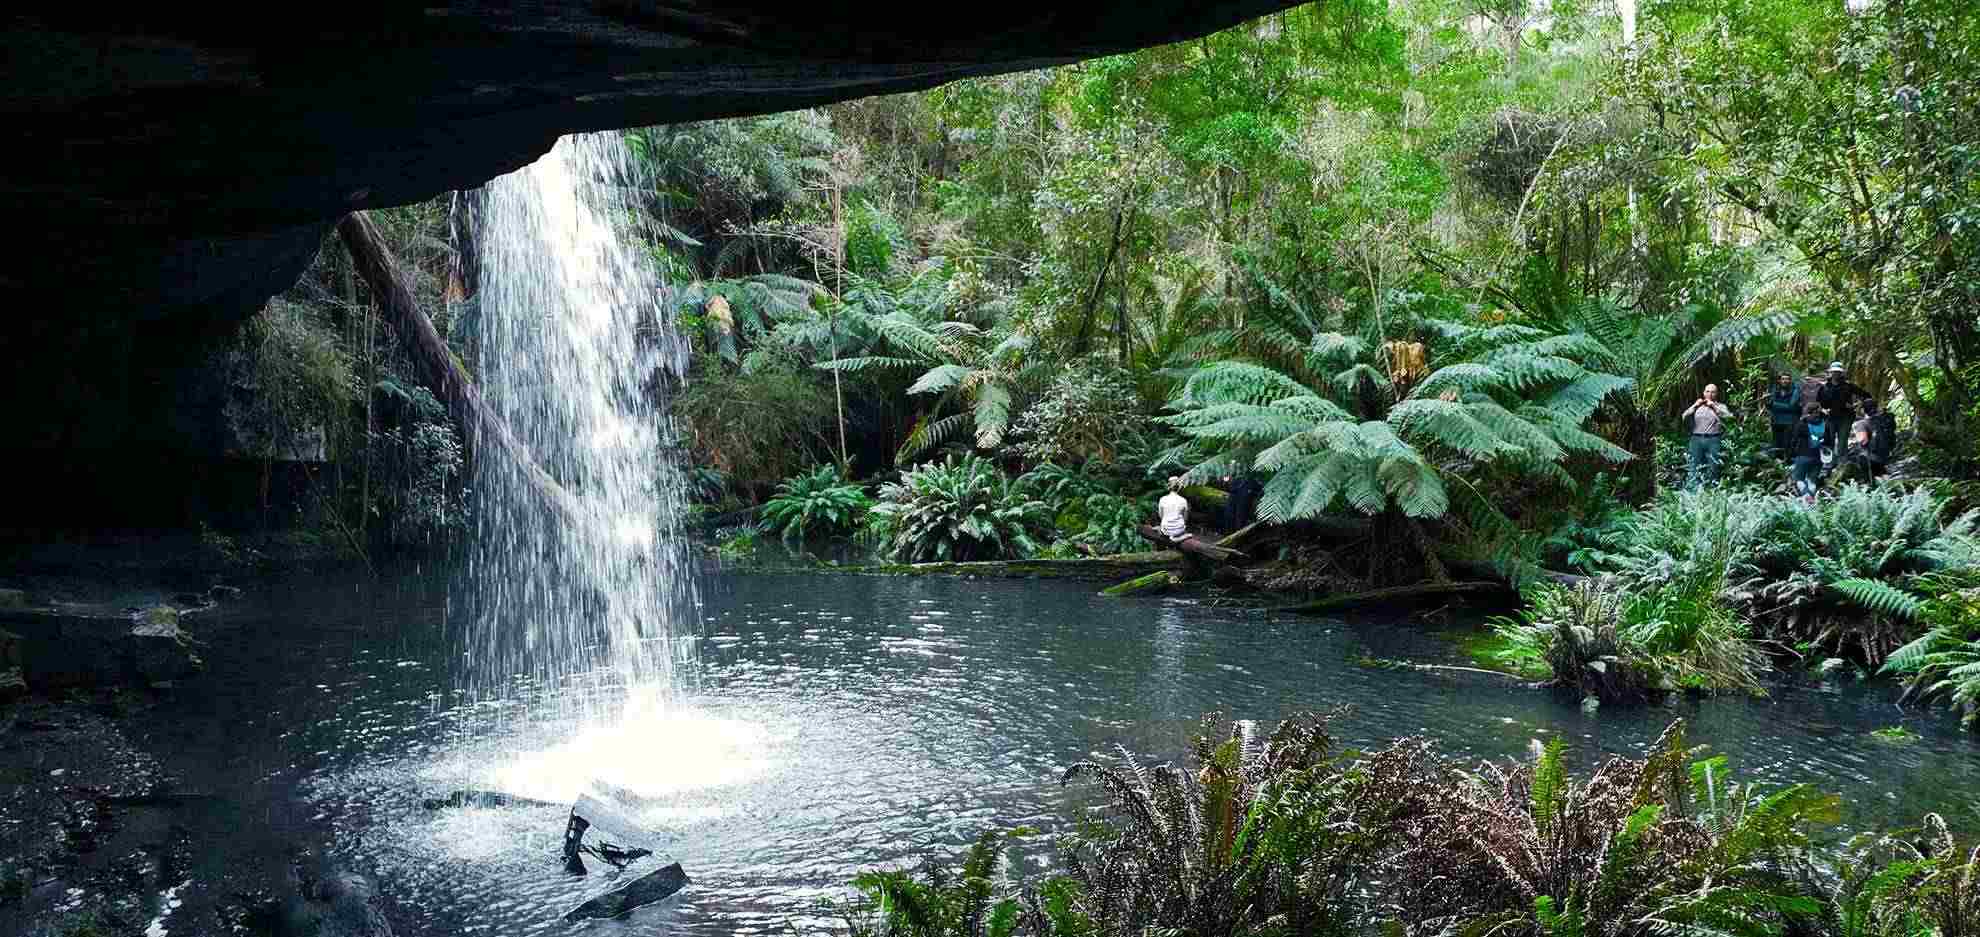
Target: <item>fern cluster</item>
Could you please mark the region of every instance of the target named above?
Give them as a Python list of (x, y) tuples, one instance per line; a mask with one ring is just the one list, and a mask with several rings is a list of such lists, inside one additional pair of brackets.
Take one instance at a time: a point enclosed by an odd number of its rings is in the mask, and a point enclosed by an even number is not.
[(1029, 471), (1018, 481), (1053, 508), (1055, 526), (1063, 539), (1060, 545), (1069, 556), (1082, 552), (1105, 554), (1133, 552), (1147, 548), (1137, 528), (1156, 513), (1155, 497), (1151, 492), (1132, 493), (1136, 487), (1132, 479), (1120, 479), (1094, 471), (1092, 464), (1070, 469), (1048, 461)]
[(1543, 586), (1534, 591), (1529, 608), (1513, 619), (1495, 619), (1494, 627), (1506, 643), (1501, 656), (1512, 664), (1544, 664), (1555, 685), (1608, 702), (1636, 703), (1675, 689), (1758, 693), (1766, 659), (1748, 640), (1740, 621), (1713, 594), (1687, 594), (1673, 589), (1638, 593), (1613, 580), (1588, 580), (1574, 586)]
[(1028, 555), (1039, 550), (1039, 533), (1051, 525), (1047, 505), (1033, 496), (1027, 487), (1008, 477), (993, 463), (971, 454), (937, 463), (925, 463), (903, 474), (901, 481), (882, 485), (880, 500), (869, 512), (879, 524), (884, 553), (898, 562), (917, 562), (1003, 559)]
[(1944, 928), (1973, 902), (1973, 857), (1960, 853), (1938, 825), (1910, 854), (1893, 849), (1860, 861), (1863, 873), (1835, 888), (1813, 872), (1811, 832), (1838, 819), (1839, 800), (1803, 785), (1766, 789), (1730, 778), (1725, 761), (1685, 745), (1682, 722), (1672, 724), (1641, 758), (1611, 757), (1585, 777), (1574, 776), (1561, 743), (1538, 744), (1530, 762), (1441, 765), (1428, 741), (1405, 738), (1365, 754), (1339, 748), (1324, 717), (1300, 713), (1267, 732), (1247, 720), (1225, 725), (1207, 718), (1188, 765), (1146, 764), (1123, 749), (1117, 758), (1073, 765), (1064, 777), (1095, 785), (1103, 801), (1079, 832), (1063, 837), (1064, 874), (1018, 881), (996, 875), (1003, 838), (985, 835), (952, 867), (869, 873), (856, 883), (865, 896), (854, 934), (984, 935), (1276, 937), (1280, 935), (1615, 935), (1855, 935), (1825, 917), (1825, 902), (1854, 900), (1867, 876), (1881, 883), (1873, 901), (1900, 912), (1899, 897), (1914, 901), (1918, 920)]
[(1839, 800), (1800, 785), (1768, 791), (1729, 780), (1722, 757), (1699, 760), (1697, 751), (1685, 747), (1682, 722), (1671, 725), (1642, 759), (1612, 757), (1584, 781), (1569, 778), (1559, 742), (1540, 747), (1529, 765), (1488, 765), (1421, 788), (1394, 869), (1392, 897), (1406, 933), (1637, 935), (1662, 933), (1777, 934), (1788, 920), (1815, 908), (1797, 875), (1812, 827), (1837, 820)]
[(767, 529), (778, 532), (786, 545), (795, 546), (818, 539), (844, 536), (856, 530), (873, 501), (859, 484), (847, 481), (836, 465), (825, 465), (793, 477), (778, 486), (776, 494), (764, 504), (761, 517)]
[(1942, 697), (1961, 714), (1963, 723), (1970, 728), (1980, 725), (1980, 569), (1971, 567), (1921, 577), (1916, 585), (1926, 594), (1923, 598), (1906, 591), (1902, 600), (1890, 597), (1882, 599), (1929, 627), (1925, 634), (1892, 652), (1884, 663), (1883, 672), (1907, 675), (1910, 693), (1925, 698)]
[(1916, 606), (1899, 589), (1923, 573), (1980, 565), (1980, 513), (1946, 517), (1944, 501), (1930, 492), (1847, 485), (1833, 499), (1811, 508), (1792, 499), (1753, 491), (1669, 492), (1631, 521), (1626, 549), (1602, 556), (1602, 564), (1635, 589), (1656, 590), (1681, 585), (1689, 595), (1717, 591), (1779, 642), (1845, 650), (1874, 665), (1915, 632)]

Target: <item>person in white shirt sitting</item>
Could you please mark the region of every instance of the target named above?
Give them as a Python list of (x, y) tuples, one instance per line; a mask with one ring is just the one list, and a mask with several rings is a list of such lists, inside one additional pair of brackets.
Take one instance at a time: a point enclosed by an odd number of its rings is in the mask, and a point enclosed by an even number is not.
[(1179, 493), (1183, 486), (1182, 479), (1178, 476), (1171, 476), (1167, 482), (1168, 493), (1158, 503), (1160, 532), (1172, 542), (1180, 542), (1187, 539), (1191, 536), (1187, 528), (1187, 517), (1189, 509), (1189, 501)]

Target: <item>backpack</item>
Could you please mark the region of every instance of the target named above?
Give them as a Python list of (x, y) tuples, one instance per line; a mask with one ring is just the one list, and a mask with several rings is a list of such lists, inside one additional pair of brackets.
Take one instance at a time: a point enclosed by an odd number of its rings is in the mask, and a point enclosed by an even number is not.
[(1894, 453), (1898, 443), (1895, 420), (1888, 412), (1881, 412), (1869, 418), (1871, 435), (1865, 450), (1875, 459), (1880, 462), (1888, 461)]

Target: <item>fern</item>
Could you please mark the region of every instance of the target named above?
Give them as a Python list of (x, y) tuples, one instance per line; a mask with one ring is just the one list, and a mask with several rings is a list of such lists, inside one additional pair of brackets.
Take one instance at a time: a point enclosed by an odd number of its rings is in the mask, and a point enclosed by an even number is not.
[(1917, 619), (1924, 602), (1914, 595), (1880, 580), (1852, 578), (1833, 582), (1833, 587), (1861, 608), (1874, 613), (1888, 615), (1911, 620)]
[(1695, 367), (1707, 359), (1726, 351), (1743, 347), (1763, 335), (1783, 333), (1791, 330), (1801, 317), (1798, 311), (1782, 310), (1758, 315), (1737, 316), (1726, 319), (1693, 342), (1679, 357), (1684, 367)]

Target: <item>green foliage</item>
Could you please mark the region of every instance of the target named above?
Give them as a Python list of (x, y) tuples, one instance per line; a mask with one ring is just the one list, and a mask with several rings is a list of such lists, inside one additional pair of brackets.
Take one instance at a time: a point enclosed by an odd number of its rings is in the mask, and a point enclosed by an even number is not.
[(761, 516), (767, 529), (778, 532), (786, 545), (797, 546), (812, 540), (845, 536), (856, 530), (873, 502), (861, 485), (847, 481), (836, 465), (822, 465), (809, 472), (796, 475), (779, 485), (775, 494), (763, 506)]
[(904, 235), (898, 223), (884, 211), (867, 201), (860, 201), (847, 211), (845, 243), (846, 262), (849, 272), (857, 276), (872, 278), (887, 276), (891, 271), (898, 248), (902, 246)]
[(1105, 464), (1134, 461), (1150, 450), (1149, 437), (1154, 428), (1144, 411), (1129, 375), (1121, 369), (1087, 359), (1067, 368), (1054, 378), (1037, 401), (1023, 411), (1012, 430), (1013, 449), (1033, 462), (1077, 465), (1091, 461)]
[(1574, 586), (1544, 586), (1533, 591), (1530, 607), (1515, 619), (1494, 619), (1495, 632), (1506, 642), (1499, 658), (1522, 668), (1543, 663), (1557, 685), (1606, 702), (1641, 702), (1672, 689), (1757, 692), (1766, 660), (1749, 642), (1739, 621), (1712, 595), (1686, 594), (1673, 588), (1640, 594), (1609, 580), (1589, 580)]
[(985, 832), (965, 853), (958, 869), (934, 861), (913, 872), (901, 870), (865, 872), (853, 881), (862, 898), (846, 911), (852, 937), (1009, 937), (1018, 931), (1021, 916), (1045, 924), (1031, 929), (1033, 933), (1075, 934), (1073, 927), (1055, 929), (1047, 901), (1039, 895), (998, 896), (994, 879), (1007, 842), (1033, 832), (1022, 828), (1007, 833)]
[(1980, 848), (1963, 847), (1953, 836), (1942, 816), (1927, 814), (1921, 828), (1884, 834), (1866, 833), (1853, 838), (1829, 862), (1828, 880), (1810, 887), (1820, 895), (1820, 909), (1801, 923), (1808, 932), (1846, 937), (1944, 937), (1971, 932), (1972, 922), (1980, 919)]
[(1542, 542), (1541, 548), (1550, 568), (1573, 568), (1585, 573), (1595, 573), (1605, 555), (1624, 549), (1628, 542), (1632, 512), (1618, 496), (1614, 477), (1600, 472), (1568, 506), (1564, 516)]
[(1908, 675), (1908, 693), (1925, 698), (1942, 697), (1961, 714), (1965, 726), (1980, 725), (1980, 575), (1971, 567), (1919, 578), (1918, 585), (1927, 595), (1922, 601), (1912, 596), (1917, 616), (1929, 627), (1925, 634), (1892, 652), (1883, 664), (1882, 672)]
[[(1136, 552), (1147, 546), (1136, 528), (1156, 514), (1154, 493), (1122, 494), (1122, 480), (1097, 474), (1092, 464), (1070, 469), (1048, 461), (1020, 477), (1019, 483), (1048, 505), (1064, 546), (1101, 554)], [(1079, 550), (1068, 550), (1066, 556), (1078, 555)]]
[(466, 467), (466, 451), (444, 408), (428, 389), (385, 379), (373, 388), (374, 398), (385, 398), (393, 405), (381, 408), (368, 435), (371, 501), (364, 509), (383, 523), (388, 543), (404, 546), (430, 543), (466, 531), (467, 507), (462, 483)]
[(921, 465), (904, 473), (900, 481), (882, 485), (880, 499), (870, 512), (882, 526), (884, 554), (900, 562), (957, 561), (1016, 558), (1030, 554), (1041, 547), (1036, 535), (1051, 524), (1048, 508), (1023, 485), (1004, 475), (994, 464), (971, 454)]
[(1192, 746), (1194, 772), (1167, 765), (1146, 767), (1123, 749), (1118, 764), (1079, 763), (1066, 770), (1065, 781), (1091, 777), (1108, 799), (1105, 817), (1071, 840), (1067, 854), (1067, 875), (1079, 885), (1073, 905), (1101, 934), (1176, 933), (1203, 934), (1267, 933), (1348, 934), (1357, 933), (1366, 889), (1399, 820), (1395, 794), (1420, 774), (1424, 745), (1407, 741), (1356, 761), (1338, 750), (1324, 720), (1307, 713), (1288, 719), (1267, 735), (1250, 722), (1235, 722), (1222, 734), (1209, 718)]
[(249, 321), (223, 362), (233, 391), (224, 409), (244, 455), (263, 459), (285, 458), (326, 444), (330, 425), (349, 412), (358, 395), (358, 385), (351, 355), (338, 340), (338, 336), (306, 306), (276, 299)]
[(1849, 485), (1811, 509), (1794, 499), (1753, 492), (1670, 492), (1633, 519), (1627, 548), (1604, 561), (1633, 587), (1646, 590), (1676, 587), (1686, 595), (1721, 595), (1780, 641), (1850, 649), (1868, 663), (1879, 663), (1912, 633), (1908, 622), (1913, 606), (1891, 591), (1894, 584), (1933, 570), (1971, 566), (1980, 556), (1975, 514), (1944, 518), (1944, 502), (1933, 493)]
[(1689, 764), (1695, 753), (1683, 746), (1682, 723), (1675, 723), (1641, 760), (1611, 757), (1587, 781), (1565, 778), (1559, 745), (1542, 746), (1531, 765), (1483, 765), (1443, 783), (1415, 787), (1400, 848), (1390, 862), (1390, 897), (1405, 932), (1626, 935), (1668, 932), (1778, 934), (1787, 916), (1812, 912), (1816, 906), (1792, 872), (1807, 846), (1809, 830), (1836, 820), (1837, 801), (1801, 785), (1767, 792), (1717, 776), (1720, 760)]
[(735, 374), (700, 359), (690, 381), (672, 399), (672, 409), (686, 443), (700, 461), (723, 474), (734, 491), (761, 492), (817, 460), (818, 455), (831, 451), (832, 401), (830, 394), (787, 357), (758, 355), (755, 369)]
[(1515, 327), (1483, 329), (1442, 321), (1428, 323), (1448, 347), (1449, 361), (1397, 396), (1381, 369), (1367, 368), (1372, 346), (1354, 337), (1326, 331), (1312, 335), (1303, 359), (1310, 372), (1334, 375), (1315, 387), (1277, 370), (1243, 362), (1217, 362), (1197, 369), (1171, 404), (1179, 413), (1165, 420), (1210, 453), (1189, 475), (1206, 478), (1236, 460), (1271, 474), (1257, 509), (1262, 520), (1285, 521), (1317, 516), (1339, 506), (1372, 515), (1392, 505), (1409, 517), (1440, 518), (1453, 508), (1447, 477), (1476, 475), (1481, 467), (1501, 466), (1543, 482), (1573, 485), (1559, 464), (1574, 453), (1621, 461), (1629, 454), (1581, 428), (1606, 395), (1628, 387), (1629, 381), (1589, 370), (1573, 360), (1595, 343), (1583, 335), (1554, 336)]

